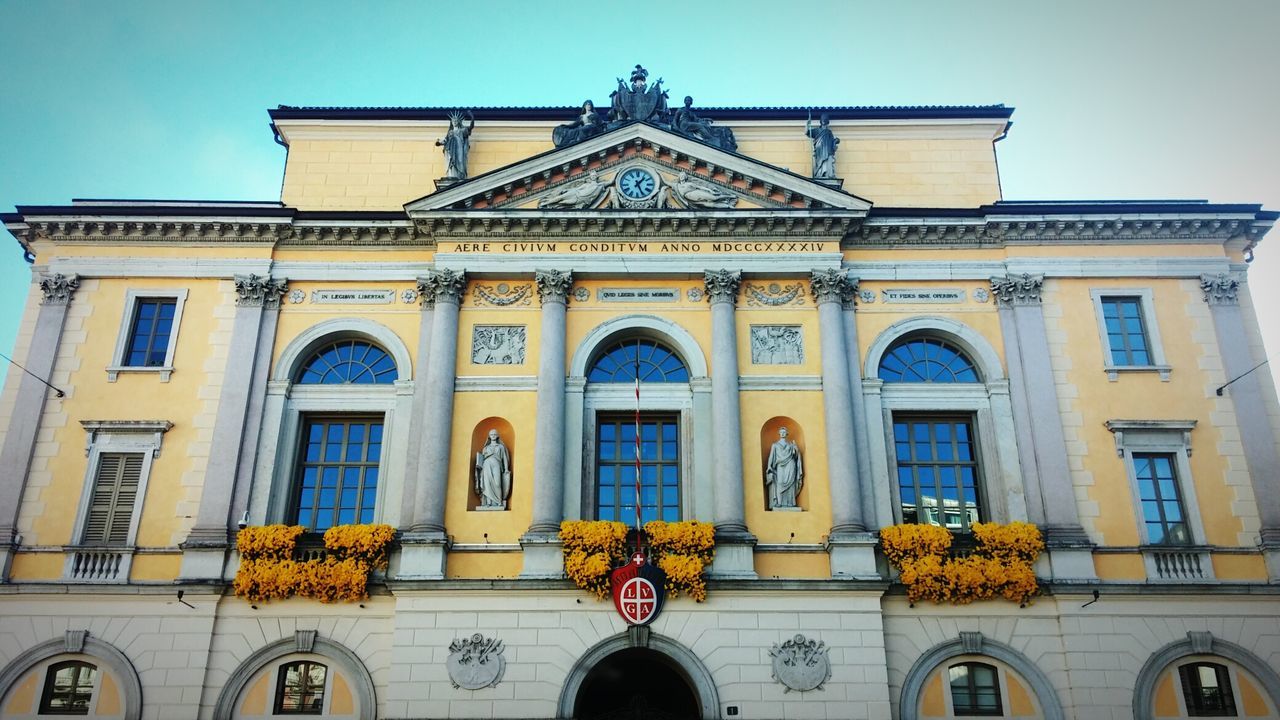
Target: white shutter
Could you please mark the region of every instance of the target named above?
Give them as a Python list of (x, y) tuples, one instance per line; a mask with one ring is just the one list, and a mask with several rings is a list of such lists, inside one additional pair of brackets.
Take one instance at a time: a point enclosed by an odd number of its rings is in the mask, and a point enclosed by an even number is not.
[(131, 520), (143, 466), (144, 455), (140, 453), (118, 454), (100, 454), (87, 515), (83, 544), (127, 545)]

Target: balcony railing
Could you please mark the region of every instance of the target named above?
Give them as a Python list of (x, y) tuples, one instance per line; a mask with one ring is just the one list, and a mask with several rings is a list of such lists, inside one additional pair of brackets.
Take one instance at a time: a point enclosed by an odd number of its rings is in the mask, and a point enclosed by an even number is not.
[(67, 580), (78, 582), (127, 583), (133, 552), (132, 548), (75, 548), (69, 554), (64, 574)]
[(1213, 579), (1211, 560), (1207, 549), (1195, 547), (1146, 546), (1142, 549), (1147, 562), (1149, 578), (1165, 581), (1193, 582)]

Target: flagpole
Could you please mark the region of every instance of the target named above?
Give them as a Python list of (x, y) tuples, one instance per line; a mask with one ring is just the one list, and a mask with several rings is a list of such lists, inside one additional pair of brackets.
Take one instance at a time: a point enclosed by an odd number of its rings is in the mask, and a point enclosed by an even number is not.
[(641, 553), (643, 546), (643, 537), (641, 499), (642, 486), (641, 479), (641, 446), (640, 387), (640, 364), (639, 357), (641, 345), (638, 339), (635, 357), (635, 400), (636, 400), (634, 421), (635, 445), (635, 523), (637, 535), (636, 551)]

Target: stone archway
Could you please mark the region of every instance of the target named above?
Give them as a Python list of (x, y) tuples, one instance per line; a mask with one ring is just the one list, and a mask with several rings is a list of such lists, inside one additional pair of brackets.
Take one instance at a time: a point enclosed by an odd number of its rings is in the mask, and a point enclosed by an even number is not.
[(634, 643), (630, 634), (621, 634), (597, 644), (581, 657), (570, 672), (560, 697), (559, 717), (584, 720), (713, 720), (719, 717), (719, 701), (714, 683), (702, 662), (685, 647), (674, 641), (656, 634), (642, 635), (642, 644)]

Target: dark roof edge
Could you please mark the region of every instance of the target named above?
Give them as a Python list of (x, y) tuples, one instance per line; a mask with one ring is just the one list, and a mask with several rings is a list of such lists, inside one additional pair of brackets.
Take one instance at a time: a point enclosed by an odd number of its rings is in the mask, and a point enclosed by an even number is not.
[[(698, 113), (712, 119), (724, 121), (743, 120), (804, 120), (812, 114), (814, 118), (826, 112), (832, 120), (985, 119), (1009, 120), (1015, 108), (1002, 105), (981, 106), (881, 106), (759, 107), (696, 107)], [(423, 120), (444, 121), (457, 108), (433, 107), (299, 107), (282, 105), (268, 111), (271, 120)], [(543, 107), (478, 107), (470, 109), (477, 120), (551, 120), (570, 121), (580, 110), (580, 106), (547, 106)]]
[(189, 205), (173, 204), (156, 204), (152, 201), (139, 201), (144, 204), (132, 205), (124, 202), (102, 205), (91, 204), (16, 206), (18, 217), (47, 215), (68, 216), (173, 217), (252, 217), (293, 218), (298, 211), (282, 205), (250, 204), (243, 205), (218, 203), (214, 204), (193, 203)]
[(1004, 202), (972, 208), (880, 207), (873, 207), (868, 214), (870, 219), (889, 218), (923, 218), (934, 217), (973, 218), (1038, 215), (1058, 216), (1065, 215), (1200, 214), (1252, 214), (1259, 220), (1276, 220), (1280, 213), (1262, 210), (1261, 204), (1212, 203), (1205, 201), (1138, 200), (1134, 201), (1092, 201)]

